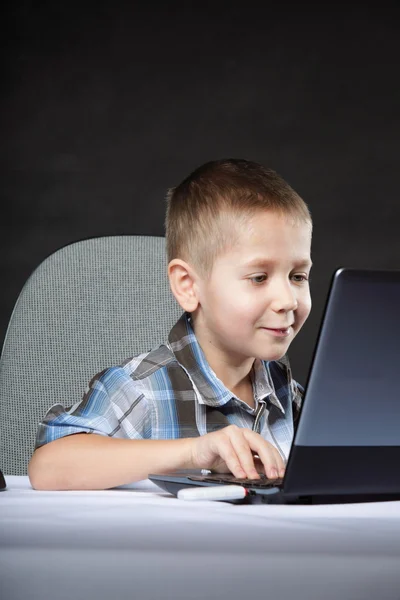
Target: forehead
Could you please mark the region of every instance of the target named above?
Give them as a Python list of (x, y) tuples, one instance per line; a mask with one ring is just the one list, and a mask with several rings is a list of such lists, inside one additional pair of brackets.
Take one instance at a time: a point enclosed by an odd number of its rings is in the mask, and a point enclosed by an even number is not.
[(302, 221), (289, 215), (282, 215), (275, 212), (266, 211), (258, 213), (244, 222), (235, 224), (235, 230), (232, 244), (220, 257), (223, 262), (233, 262), (237, 265), (260, 261), (273, 261), (310, 262), (312, 230), (311, 223)]

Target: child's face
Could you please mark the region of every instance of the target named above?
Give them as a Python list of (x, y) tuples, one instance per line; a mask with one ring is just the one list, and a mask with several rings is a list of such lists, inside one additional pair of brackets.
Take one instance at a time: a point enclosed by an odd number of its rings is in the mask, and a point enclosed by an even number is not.
[(259, 212), (249, 221), (249, 225), (240, 231), (237, 245), (216, 258), (209, 280), (201, 279), (197, 282), (198, 307), (193, 315), (196, 333), (202, 346), (213, 346), (222, 359), (237, 364), (249, 358), (259, 358), (265, 360), (276, 360), (282, 357), (309, 315), (311, 302), (308, 278), (311, 266), (310, 250), (311, 246), (311, 226), (306, 223), (294, 223), (288, 218), (272, 212)]

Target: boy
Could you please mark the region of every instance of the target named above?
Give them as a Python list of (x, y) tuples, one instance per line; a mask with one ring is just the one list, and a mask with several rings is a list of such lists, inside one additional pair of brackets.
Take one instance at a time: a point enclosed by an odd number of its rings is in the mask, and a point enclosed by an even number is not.
[(231, 159), (210, 162), (200, 167), (168, 194), (166, 229), (169, 280), (173, 294), (184, 311), (165, 344), (95, 376), (81, 402), (68, 409), (58, 404), (51, 408), (39, 426), (35, 451), (29, 464), (28, 472), (32, 486), (38, 489), (104, 489), (146, 478), (149, 473), (202, 468), (220, 472), (231, 472), (237, 477), (257, 478), (262, 470), (271, 478), (282, 477), (293, 436), (293, 426), (302, 395), (292, 376), (285, 353), (308, 316), (311, 306), (309, 283), (312, 223), (307, 205), (277, 173), (250, 161)]

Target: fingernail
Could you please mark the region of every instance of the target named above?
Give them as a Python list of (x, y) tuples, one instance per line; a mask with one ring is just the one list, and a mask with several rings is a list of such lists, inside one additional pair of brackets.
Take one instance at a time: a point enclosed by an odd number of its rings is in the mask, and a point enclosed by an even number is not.
[(276, 469), (274, 468), (272, 468), (270, 472), (270, 478), (276, 478), (278, 477), (278, 473)]
[(279, 475), (281, 478), (284, 477), (285, 473), (285, 469), (284, 468), (279, 471)]

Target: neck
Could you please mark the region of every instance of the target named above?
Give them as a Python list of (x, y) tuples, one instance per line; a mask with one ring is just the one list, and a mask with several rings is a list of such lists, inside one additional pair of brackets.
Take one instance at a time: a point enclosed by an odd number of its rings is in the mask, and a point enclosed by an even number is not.
[(254, 407), (254, 402), (251, 378), (250, 374), (252, 370), (255, 359), (236, 355), (229, 353), (224, 349), (215, 344), (206, 331), (199, 330), (195, 332), (197, 340), (206, 358), (208, 363), (220, 381), (236, 396), (250, 405)]

